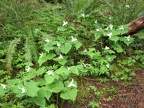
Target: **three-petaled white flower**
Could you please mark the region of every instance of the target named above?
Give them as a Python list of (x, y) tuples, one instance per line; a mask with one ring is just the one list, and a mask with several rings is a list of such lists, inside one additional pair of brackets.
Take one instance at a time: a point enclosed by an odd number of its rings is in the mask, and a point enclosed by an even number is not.
[(101, 30), (100, 29), (96, 29), (97, 32)]
[(124, 30), (124, 27), (122, 26), (118, 29), (120, 30)]
[(49, 43), (51, 41), (47, 38), (46, 37), (45, 42)]
[(113, 17), (109, 17), (109, 20), (113, 19), (111, 18)]
[(68, 71), (70, 71), (70, 67), (67, 67)]
[(30, 67), (29, 66), (26, 68), (26, 72), (29, 72), (30, 71)]
[(91, 64), (88, 64), (82, 63), (84, 67), (86, 67), (90, 65)]
[(106, 46), (105, 49), (107, 50), (111, 49), (110, 48)]
[(85, 49), (84, 52), (87, 52), (87, 49)]
[(50, 77), (51, 75), (54, 76), (54, 75), (53, 71), (49, 70), (48, 72), (47, 70), (47, 73)]
[(69, 23), (67, 21), (63, 21), (63, 26), (62, 24), (63, 27), (67, 25)]
[(126, 8), (130, 8), (130, 5), (126, 5)]
[(130, 38), (130, 35), (127, 37), (126, 38), (129, 42)]
[(20, 93), (25, 93), (26, 91), (26, 90), (23, 86), (22, 88), (20, 87), (17, 88), (19, 89), (23, 92)]
[(112, 32), (106, 35), (109, 36), (110, 39), (112, 36)]
[(42, 59), (43, 53), (38, 54), (40, 55), (40, 59), (41, 57)]
[(63, 57), (60, 53), (59, 59), (63, 59)]
[(108, 68), (109, 68), (109, 63), (105, 66)]
[(95, 22), (96, 23), (98, 23), (96, 19)]
[(83, 12), (81, 15), (84, 19), (85, 15)]
[(76, 36), (75, 39), (72, 35), (71, 37), (72, 38), (71, 42), (77, 41), (77, 40)]
[(6, 89), (6, 85), (2, 84), (1, 85), (3, 89)]
[(111, 23), (108, 27), (112, 30), (113, 29), (113, 25)]
[(73, 78), (72, 80), (68, 86), (69, 87), (78, 87), (72, 82), (74, 82)]
[(59, 43), (57, 43), (57, 47), (60, 48), (61, 44)]

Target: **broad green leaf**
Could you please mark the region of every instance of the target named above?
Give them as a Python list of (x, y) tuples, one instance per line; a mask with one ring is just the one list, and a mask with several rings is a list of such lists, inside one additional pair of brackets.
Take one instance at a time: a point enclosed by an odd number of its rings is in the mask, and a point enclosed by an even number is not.
[(47, 107), (48, 108), (55, 108), (54, 104), (52, 104)]
[(45, 108), (45, 106), (46, 102), (44, 98), (34, 97), (33, 100), (37, 105), (43, 107), (41, 108)]
[(113, 43), (115, 44), (111, 47), (115, 48), (113, 49), (117, 51), (116, 52), (120, 53), (124, 51), (123, 50), (121, 46), (117, 43)]
[(119, 38), (118, 36), (111, 36), (111, 38), (108, 38), (111, 40), (115, 42), (116, 42), (120, 39)]
[(76, 48), (76, 50), (80, 48), (82, 45), (82, 43), (78, 41), (75, 41), (74, 44)]
[(38, 91), (38, 95), (40, 98), (44, 98), (45, 97), (48, 101), (50, 97), (51, 97), (52, 93), (48, 91), (46, 87), (44, 87), (40, 88), (40, 90)]
[(75, 66), (71, 66), (70, 68), (70, 72), (75, 74), (78, 75), (79, 75), (79, 71), (77, 67)]
[(63, 74), (68, 75), (69, 75), (70, 71), (69, 73), (68, 69), (63, 66), (62, 66), (57, 70), (55, 71), (56, 73), (63, 76)]
[(42, 67), (38, 69), (36, 73), (37, 75), (41, 75), (46, 71), (45, 67)]
[(56, 55), (52, 53), (47, 53), (49, 54), (44, 53), (42, 57), (39, 58), (38, 62), (41, 67), (42, 63), (47, 62), (45, 61), (49, 60), (53, 59)]
[(67, 54), (70, 50), (72, 47), (71, 43), (67, 43), (69, 42), (66, 43), (62, 46), (60, 47), (60, 51), (65, 54)]
[(64, 32), (66, 30), (65, 27), (58, 27), (57, 30), (59, 32)]
[(48, 52), (48, 53), (55, 48), (53, 46), (51, 43), (46, 43), (48, 44), (44, 44), (44, 50)]
[(98, 40), (101, 36), (101, 34), (95, 34), (95, 40)]
[(5, 89), (2, 88), (2, 86), (0, 86), (0, 96), (4, 96), (5, 94)]
[(62, 81), (57, 81), (57, 82), (47, 85), (47, 89), (51, 92), (57, 93), (61, 91), (65, 90), (64, 85)]
[(53, 75), (48, 75), (46, 74), (44, 78), (45, 78), (46, 82), (46, 84), (52, 84), (50, 83), (54, 82), (55, 78)]
[(33, 81), (29, 81), (31, 82), (24, 82), (25, 87), (26, 91), (26, 94), (31, 97), (33, 97), (38, 96), (37, 91), (38, 93), (39, 89), (37, 85), (38, 85), (38, 83)]
[(66, 91), (61, 93), (60, 96), (62, 99), (70, 100), (75, 101), (77, 94), (77, 89), (73, 88), (75, 89), (69, 89)]

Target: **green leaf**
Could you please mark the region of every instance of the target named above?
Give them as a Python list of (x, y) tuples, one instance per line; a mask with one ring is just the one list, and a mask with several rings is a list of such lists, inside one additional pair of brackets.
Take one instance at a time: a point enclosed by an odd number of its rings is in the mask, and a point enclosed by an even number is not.
[(54, 83), (55, 77), (51, 75), (47, 75), (47, 73), (44, 78), (45, 78), (46, 82), (46, 84), (51, 84), (53, 81)]
[(54, 104), (52, 104), (47, 107), (48, 108), (55, 108)]
[(5, 94), (5, 89), (2, 88), (2, 86), (0, 86), (0, 96), (4, 96)]
[(70, 72), (75, 74), (78, 75), (79, 75), (79, 71), (77, 67), (75, 66), (71, 66), (70, 68)]
[(45, 107), (46, 102), (44, 98), (34, 97), (32, 100), (39, 106), (46, 108)]
[(53, 92), (49, 92), (46, 87), (44, 87), (40, 88), (40, 90), (38, 91), (38, 95), (40, 98), (44, 98), (45, 97), (48, 101), (50, 97), (51, 97), (52, 93)]
[(67, 54), (70, 50), (72, 47), (71, 43), (67, 43), (69, 42), (66, 43), (62, 46), (60, 47), (60, 51), (65, 54)]
[(53, 59), (56, 55), (52, 53), (47, 53), (49, 54), (44, 53), (42, 57), (39, 58), (38, 62), (41, 67), (42, 63), (47, 62), (45, 61), (49, 60)]
[(108, 38), (111, 40), (115, 42), (116, 42), (120, 39), (119, 38), (118, 36), (111, 36), (111, 38)]
[(59, 32), (64, 32), (66, 30), (65, 27), (58, 27), (57, 30)]
[(66, 67), (62, 66), (57, 70), (55, 71), (58, 75), (62, 75), (63, 77), (63, 73), (65, 75), (69, 75), (70, 73)]
[(74, 101), (76, 99), (77, 93), (77, 89), (73, 88), (75, 89), (69, 89), (66, 91), (61, 93), (60, 96), (62, 99), (70, 100)]
[(77, 51), (82, 45), (82, 43), (78, 41), (75, 41), (74, 44), (76, 48)]
[(113, 49), (117, 51), (116, 52), (120, 53), (124, 51), (123, 50), (121, 46), (117, 43), (113, 43), (115, 44), (111, 47), (115, 48)]
[(54, 50), (54, 48), (52, 44), (51, 43), (48, 43), (44, 44), (44, 50), (48, 52), (49, 54), (49, 51)]
[(63, 90), (65, 90), (64, 85), (62, 81), (57, 81), (57, 82), (47, 85), (47, 89), (51, 92), (57, 93)]
[(45, 67), (42, 67), (38, 69), (36, 73), (37, 75), (41, 75), (46, 71)]
[(31, 97), (39, 96), (38, 95), (37, 93), (39, 90), (38, 86), (37, 88), (38, 83), (33, 81), (29, 81), (31, 82), (24, 82), (25, 87), (26, 91), (26, 94)]

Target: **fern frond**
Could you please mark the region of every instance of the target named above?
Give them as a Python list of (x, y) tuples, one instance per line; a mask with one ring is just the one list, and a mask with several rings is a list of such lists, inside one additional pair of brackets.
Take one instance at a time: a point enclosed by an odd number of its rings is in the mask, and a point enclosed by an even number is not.
[(28, 63), (32, 63), (34, 60), (34, 62), (38, 68), (38, 55), (37, 44), (36, 44), (34, 35), (31, 29), (29, 29), (27, 33), (27, 35), (25, 43), (25, 58)]
[(13, 55), (15, 52), (16, 47), (20, 41), (20, 40), (21, 39), (17, 38), (11, 41), (10, 42), (7, 50), (6, 61), (6, 68), (9, 74), (11, 74), (9, 73), (13, 70), (11, 64), (12, 64), (13, 56)]

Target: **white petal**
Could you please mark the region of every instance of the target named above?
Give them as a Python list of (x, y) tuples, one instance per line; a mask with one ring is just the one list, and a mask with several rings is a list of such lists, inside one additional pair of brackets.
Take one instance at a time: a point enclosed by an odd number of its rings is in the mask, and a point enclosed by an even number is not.
[(50, 70), (46, 73), (50, 76), (50, 75), (54, 76), (53, 71)]
[(51, 41), (47, 38), (46, 37), (45, 42), (49, 43), (47, 42), (49, 42)]
[(6, 85), (2, 84), (1, 85), (3, 89), (6, 89)]
[(30, 67), (28, 65), (28, 69), (27, 67), (26, 72), (29, 72), (30, 71)]
[(77, 39), (72, 36), (70, 37), (72, 38), (71, 42), (77, 41)]
[(60, 53), (59, 59), (63, 59), (63, 57)]

